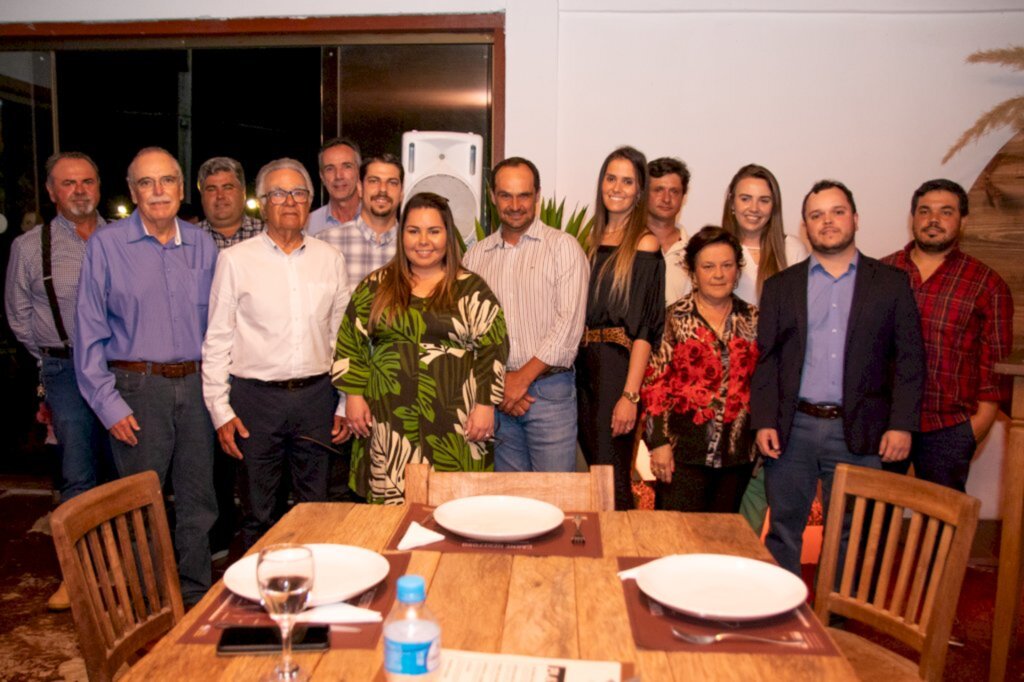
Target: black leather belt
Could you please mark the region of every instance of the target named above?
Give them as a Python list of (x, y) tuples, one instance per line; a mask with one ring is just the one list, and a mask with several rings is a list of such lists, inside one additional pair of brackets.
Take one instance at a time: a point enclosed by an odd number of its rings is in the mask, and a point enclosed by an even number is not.
[(71, 359), (72, 355), (72, 351), (71, 347), (66, 347), (62, 346), (60, 347), (40, 347), (39, 350), (41, 355), (47, 357), (63, 359)]
[(819, 404), (811, 403), (800, 399), (797, 407), (798, 411), (817, 418), (833, 420), (842, 418), (842, 406), (834, 404)]
[(161, 363), (142, 361), (109, 360), (107, 366), (131, 372), (156, 375), (166, 378), (182, 378), (200, 371), (201, 363), (197, 361), (190, 361), (174, 363)]
[(256, 379), (244, 378), (238, 378), (259, 386), (277, 388), (282, 388), (288, 390), (293, 390), (310, 386), (320, 381), (329, 375), (326, 373), (316, 375), (279, 381), (265, 381)]

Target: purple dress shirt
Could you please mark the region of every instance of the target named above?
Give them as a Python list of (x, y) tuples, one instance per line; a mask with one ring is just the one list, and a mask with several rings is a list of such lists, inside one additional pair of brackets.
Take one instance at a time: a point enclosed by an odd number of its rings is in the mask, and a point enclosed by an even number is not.
[(114, 377), (107, 364), (111, 360), (143, 361), (163, 363), (200, 360), (202, 344), (206, 329), (210, 290), (218, 251), (212, 238), (202, 230), (184, 221), (178, 221), (178, 236), (163, 244), (146, 232), (137, 209), (130, 217), (97, 230), (88, 242), (81, 272), (74, 339), (76, 376), (83, 396), (108, 429), (133, 412), (115, 389)]

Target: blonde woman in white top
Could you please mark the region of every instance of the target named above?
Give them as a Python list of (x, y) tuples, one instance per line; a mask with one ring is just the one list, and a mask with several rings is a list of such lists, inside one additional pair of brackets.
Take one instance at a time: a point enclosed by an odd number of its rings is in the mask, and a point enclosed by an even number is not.
[(805, 259), (809, 253), (798, 237), (784, 233), (781, 198), (778, 182), (770, 170), (755, 164), (750, 164), (741, 168), (730, 182), (724, 206), (722, 223), (724, 228), (738, 238), (742, 246), (745, 264), (735, 293), (750, 304), (757, 305), (764, 280), (787, 267)]
[[(775, 274), (807, 257), (808, 251), (798, 237), (785, 234), (782, 215), (781, 194), (776, 178), (767, 168), (754, 164), (747, 164), (735, 174), (729, 185), (724, 205), (722, 223), (724, 229), (737, 237), (742, 246), (744, 266), (735, 292), (738, 297), (753, 305), (758, 304), (764, 281)], [(739, 513), (743, 515), (757, 533), (761, 533), (768, 507), (763, 475), (758, 462), (740, 505)]]

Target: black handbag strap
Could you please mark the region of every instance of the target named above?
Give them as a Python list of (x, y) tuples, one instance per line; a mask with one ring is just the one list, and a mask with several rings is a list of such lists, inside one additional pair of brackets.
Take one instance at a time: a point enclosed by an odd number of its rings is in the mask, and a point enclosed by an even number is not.
[(69, 340), (63, 322), (53, 281), (52, 264), (52, 242), (51, 223), (45, 221), (42, 226), (41, 240), (42, 254), (43, 281), (58, 335), (63, 345), (69, 348)]

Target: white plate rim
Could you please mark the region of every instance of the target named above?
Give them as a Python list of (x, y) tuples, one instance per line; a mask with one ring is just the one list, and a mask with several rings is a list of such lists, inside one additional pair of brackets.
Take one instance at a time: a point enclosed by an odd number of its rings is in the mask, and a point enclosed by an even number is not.
[[(669, 555), (650, 562), (638, 568), (636, 579), (637, 585), (644, 594), (675, 611), (700, 618), (739, 622), (764, 619), (793, 610), (807, 601), (808, 588), (802, 579), (774, 564), (743, 556), (705, 553)], [(747, 607), (740, 611), (721, 608), (697, 608), (690, 604), (680, 602), (662, 589), (654, 575), (669, 565), (682, 564), (672, 567), (676, 570), (693, 569), (703, 563), (713, 563), (742, 565), (752, 572), (781, 583), (782, 589), (774, 588), (771, 593), (777, 600), (759, 608)], [(691, 574), (684, 579), (693, 578)]]
[[(314, 558), (318, 552), (344, 552), (359, 556), (369, 563), (370, 577), (345, 589), (327, 593), (318, 592), (318, 584), (323, 585), (314, 577), (314, 586), (310, 594), (308, 607), (340, 602), (364, 592), (384, 580), (390, 572), (390, 564), (384, 556), (371, 550), (359, 546), (331, 543), (305, 543), (314, 553)], [(225, 572), (223, 578), (225, 587), (234, 594), (259, 603), (260, 597), (256, 577), (256, 565), (259, 553), (253, 552), (232, 564)]]
[[(475, 495), (447, 501), (438, 506), (434, 511), (434, 520), (441, 527), (464, 538), (494, 542), (513, 542), (539, 537), (559, 527), (564, 522), (565, 512), (554, 505), (534, 498), (510, 495)], [(535, 509), (542, 514), (549, 514), (550, 518), (542, 524), (526, 530), (509, 532), (498, 532), (480, 531), (460, 524), (457, 516), (453, 524), (452, 514), (461, 514), (463, 508), (482, 504), (524, 505)]]

